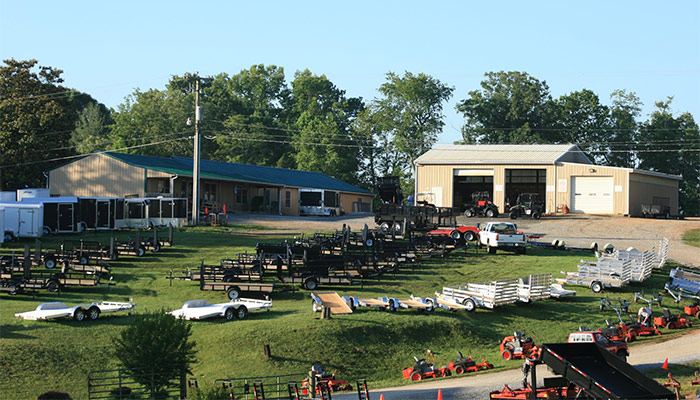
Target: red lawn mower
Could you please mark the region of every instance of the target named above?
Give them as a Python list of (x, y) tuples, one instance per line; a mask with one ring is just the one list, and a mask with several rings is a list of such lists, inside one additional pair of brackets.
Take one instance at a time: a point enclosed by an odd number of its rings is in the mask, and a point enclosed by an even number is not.
[(694, 303), (684, 307), (684, 312), (685, 314), (690, 316), (694, 316), (699, 319), (700, 319), (700, 304), (698, 303)]
[(411, 381), (417, 382), (423, 379), (432, 378), (438, 378), (451, 375), (451, 373), (448, 367), (435, 368), (433, 364), (428, 362), (424, 359), (419, 359), (418, 357), (414, 357), (416, 364), (415, 366), (407, 368), (403, 370), (403, 378), (413, 380)]
[(473, 361), (471, 356), (464, 358), (461, 352), (457, 351), (459, 358), (457, 361), (448, 363), (448, 368), (452, 371), (457, 375), (470, 372), (475, 372), (488, 369), (493, 369), (493, 365), (489, 363), (484, 359), (482, 359), (482, 362), (477, 364), (475, 361)]
[(676, 316), (670, 314), (669, 308), (663, 308), (663, 315), (659, 317), (654, 317), (654, 325), (664, 327), (667, 329), (677, 329), (681, 328), (692, 327), (692, 322), (687, 318), (679, 316), (680, 314)]
[[(344, 380), (335, 378), (335, 373), (337, 370), (332, 373), (326, 373), (323, 368), (317, 365), (313, 365), (310, 374), (314, 374), (316, 387), (315, 390), (316, 394), (320, 394), (321, 392), (320, 382), (325, 382), (331, 392), (352, 390), (352, 386)], [(302, 393), (305, 397), (309, 395), (309, 378), (302, 379)]]
[(541, 347), (535, 346), (533, 338), (525, 338), (521, 332), (516, 331), (513, 336), (508, 336), (502, 339), (499, 349), (504, 360), (534, 358), (538, 358), (541, 351)]

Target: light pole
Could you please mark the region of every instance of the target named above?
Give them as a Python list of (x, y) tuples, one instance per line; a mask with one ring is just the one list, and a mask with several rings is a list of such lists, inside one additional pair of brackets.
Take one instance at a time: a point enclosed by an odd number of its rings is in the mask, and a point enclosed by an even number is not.
[(199, 133), (199, 125), (202, 118), (202, 110), (199, 104), (199, 85), (200, 79), (198, 75), (195, 75), (195, 112), (194, 129), (195, 133), (194, 138), (193, 165), (193, 198), (192, 221), (192, 226), (197, 226), (200, 207), (200, 169), (201, 147), (201, 137)]

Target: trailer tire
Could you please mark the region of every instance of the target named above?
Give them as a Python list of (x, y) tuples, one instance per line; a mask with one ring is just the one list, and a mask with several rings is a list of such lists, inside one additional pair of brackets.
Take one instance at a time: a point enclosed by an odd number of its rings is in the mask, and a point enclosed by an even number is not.
[(388, 303), (389, 303), (389, 311), (391, 312), (395, 312), (397, 308), (395, 303), (393, 299), (390, 299)]
[(42, 229), (42, 236), (47, 236), (51, 234), (51, 229), (47, 226), (43, 226)]
[(420, 372), (413, 372), (411, 375), (411, 380), (415, 382), (417, 382), (421, 380), (422, 378), (422, 376)]
[(153, 247), (152, 252), (155, 253), (159, 252), (161, 250), (161, 246), (160, 243), (156, 243)]
[(476, 238), (476, 234), (472, 231), (466, 231), (464, 235), (465, 240), (468, 241), (474, 241)]
[(236, 317), (239, 319), (245, 319), (248, 313), (248, 310), (246, 306), (244, 305), (242, 305), (236, 309)]
[(513, 358), (513, 352), (509, 349), (505, 349), (501, 354), (503, 359), (507, 361), (512, 360)]
[(459, 241), (462, 237), (462, 235), (460, 231), (455, 229), (456, 230), (452, 230), (449, 235), (452, 240)]
[(232, 307), (230, 307), (225, 310), (224, 316), (227, 321), (231, 321), (234, 320), (235, 316), (234, 308)]
[(474, 312), (476, 308), (476, 304), (474, 300), (470, 298), (466, 298), (468, 299), (463, 300), (463, 305), (466, 309), (467, 312)]
[(89, 257), (88, 256), (81, 253), (79, 253), (78, 256), (78, 263), (81, 265), (87, 265), (89, 261)]
[(54, 280), (49, 280), (46, 285), (46, 289), (50, 292), (54, 293), (59, 291), (60, 289), (60, 285), (58, 281)]
[(97, 306), (93, 306), (88, 309), (87, 314), (88, 318), (93, 321), (98, 319), (100, 315), (101, 311), (100, 310)]
[(48, 256), (46, 256), (44, 260), (44, 264), (45, 268), (50, 269), (54, 269), (52, 268), (56, 267), (57, 263), (56, 257), (52, 255)]
[(110, 261), (117, 261), (118, 259), (118, 250), (117, 252), (116, 248), (110, 256)]
[(322, 305), (318, 304), (316, 301), (312, 300), (312, 309), (314, 313), (319, 312), (322, 310)]
[(146, 253), (146, 251), (144, 247), (143, 246), (139, 246), (136, 250), (135, 252), (137, 257), (143, 257)]
[(83, 321), (86, 317), (85, 309), (79, 308), (75, 310), (73, 314), (73, 319), (77, 321)]
[(10, 283), (6, 286), (7, 288), (8, 294), (12, 296), (18, 294), (20, 291), (19, 286), (15, 283)]
[(603, 286), (601, 282), (597, 281), (593, 281), (590, 286), (591, 290), (595, 293), (601, 293), (603, 290)]
[(426, 301), (426, 305), (428, 306), (426, 309), (427, 312), (431, 312), (435, 310), (435, 305), (433, 300), (432, 299), (427, 299)]
[(3, 234), (4, 236), (4, 241), (7, 242), (12, 242), (16, 240), (16, 238), (13, 232), (9, 231), (5, 231)]
[(466, 210), (464, 215), (466, 216), (464, 217), (470, 218), (474, 217), (475, 213), (474, 213), (473, 209), (470, 208)]
[(303, 281), (302, 287), (306, 290), (315, 290), (318, 286), (318, 282), (315, 278), (311, 277)]
[(380, 225), (380, 230), (385, 233), (388, 233), (390, 229), (391, 225), (387, 222), (382, 222)]
[(230, 300), (235, 300), (239, 298), (240, 296), (240, 289), (236, 286), (231, 286), (227, 291), (227, 295)]
[(463, 367), (462, 366), (459, 366), (455, 367), (455, 374), (459, 375), (464, 373), (465, 371)]

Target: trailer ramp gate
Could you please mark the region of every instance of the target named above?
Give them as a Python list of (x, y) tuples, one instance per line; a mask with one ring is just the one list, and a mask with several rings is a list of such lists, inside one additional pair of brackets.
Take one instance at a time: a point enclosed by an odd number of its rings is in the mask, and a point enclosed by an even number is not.
[(593, 343), (557, 343), (543, 345), (542, 360), (554, 373), (560, 375), (587, 393), (589, 397), (607, 399), (675, 399), (675, 395), (667, 389), (626, 362), (597, 344)]

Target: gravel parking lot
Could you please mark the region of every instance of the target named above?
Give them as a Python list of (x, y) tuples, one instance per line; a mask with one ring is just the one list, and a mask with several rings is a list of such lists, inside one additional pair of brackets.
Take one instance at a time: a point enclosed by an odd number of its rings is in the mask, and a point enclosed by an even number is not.
[[(520, 219), (515, 221), (521, 229), (528, 233), (538, 233), (546, 235), (540, 241), (549, 242), (562, 239), (569, 246), (587, 247), (594, 241), (601, 247), (609, 242), (618, 248), (634, 247), (643, 251), (659, 245), (660, 240), (665, 237), (670, 241), (669, 252), (672, 259), (688, 266), (700, 267), (700, 248), (685, 245), (680, 238), (684, 232), (695, 229), (700, 229), (700, 218), (691, 218), (684, 220), (645, 219), (616, 216), (572, 215), (545, 217), (540, 220)], [(361, 230), (366, 223), (370, 228), (376, 227), (373, 216), (367, 214), (336, 217), (300, 217), (252, 214), (231, 214), (229, 222), (235, 224), (246, 224), (267, 226), (280, 232), (295, 233), (306, 231), (324, 231), (340, 229), (344, 223), (354, 230)], [(458, 218), (458, 224), (475, 225), (489, 220), (484, 218), (466, 218), (462, 216)], [(500, 216), (499, 220), (509, 220)]]

